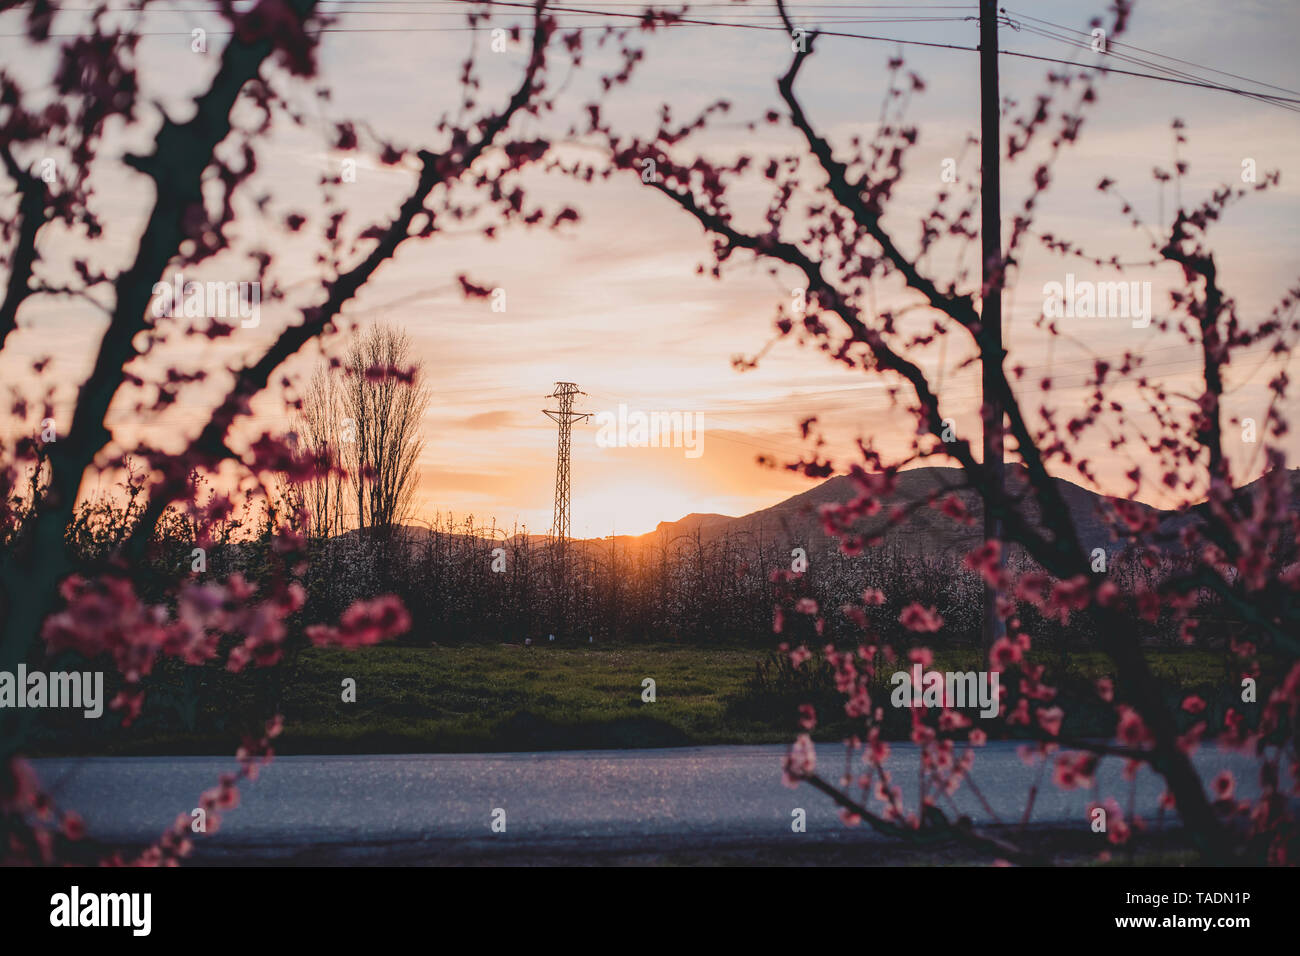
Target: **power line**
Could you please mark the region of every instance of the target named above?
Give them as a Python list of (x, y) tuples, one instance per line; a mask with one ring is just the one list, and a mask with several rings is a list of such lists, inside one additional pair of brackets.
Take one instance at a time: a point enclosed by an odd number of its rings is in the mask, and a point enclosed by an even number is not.
[[(390, 28), (347, 27), (337, 26), (315, 28), (311, 33), (416, 33), (479, 32), (492, 29), (489, 24), (470, 27), (424, 27)], [(785, 25), (778, 23), (767, 24), (732, 22), (691, 18), (679, 18), (670, 23), (656, 23), (656, 29), (686, 26), (728, 27), (786, 33)], [(819, 35), (888, 42), (906, 45), (961, 50), (974, 52), (977, 48), (951, 44), (831, 31), (816, 31)], [(591, 15), (644, 21), (644, 13), (626, 13), (608, 10), (547, 6), (547, 12)], [(532, 3), (503, 0), (450, 0), (463, 5), (490, 6), (531, 10), (536, 9)], [(190, 31), (138, 31), (139, 36), (191, 36)], [(73, 38), (87, 36), (83, 33), (51, 34), (55, 38)], [(234, 34), (231, 30), (211, 31), (207, 33), (212, 36), (228, 36)], [(606, 29), (608, 25), (573, 27), (568, 29)], [(26, 38), (26, 33), (0, 35), (4, 38)], [(942, 18), (958, 21), (969, 19), (964, 17)]]
[[(1213, 82), (1075, 62), (1058, 58), (1003, 49), (1001, 55), (1049, 63), (1230, 93), (1295, 111), (1289, 104), (1300, 104), (1300, 98), (1261, 93)], [(360, 27), (338, 26), (320, 27), (311, 32), (319, 34), (414, 33), (446, 33), (479, 32), (490, 29), (487, 25), (458, 27)], [(827, 30), (809, 30), (820, 36), (891, 43), (906, 46), (978, 52), (978, 47), (956, 44)], [(690, 26), (759, 30), (786, 33), (785, 24), (769, 24), (687, 18), (680, 18), (669, 23), (657, 22), (655, 29), (673, 29)], [(644, 14), (601, 9), (551, 6), (549, 12), (629, 19), (643, 21)], [(463, 5), (500, 7), (533, 10), (534, 4), (509, 0), (446, 0)], [(935, 17), (929, 18), (880, 18), (868, 22), (950, 22), (970, 20), (974, 17)], [(189, 31), (138, 31), (140, 36), (191, 36)], [(579, 30), (606, 30), (609, 25), (576, 25), (567, 28)], [(88, 35), (83, 33), (51, 34), (55, 38), (73, 38)], [(929, 9), (969, 9), (968, 5), (927, 7)], [(1236, 78), (1240, 77), (1211, 67), (1199, 66), (1209, 71)], [(26, 33), (0, 34), (0, 38), (26, 38)], [(229, 36), (234, 31), (208, 31), (211, 36)], [(1245, 80), (1255, 84), (1285, 90), (1256, 80)], [(802, 14), (795, 12), (794, 17), (817, 17), (819, 14)], [(371, 13), (394, 13), (402, 11), (367, 11)], [(1154, 69), (1167, 69), (1155, 64), (1145, 64)], [(919, 7), (892, 7), (898, 9), (923, 9)], [(1122, 57), (1127, 63), (1134, 58)]]
[[(1248, 98), (1295, 111), (1288, 103), (1300, 103), (1300, 99), (1285, 97), (1225, 86), (1189, 72), (1178, 70), (1122, 53), (1107, 48), (1105, 55), (1127, 63), (1159, 71), (1164, 75), (1156, 76), (1125, 70), (1115, 67), (1106, 67), (1044, 57), (1036, 55), (1012, 53), (1010, 55), (1062, 63), (1074, 66), (1134, 76), (1142, 76), (1185, 85), (1237, 93)], [(1091, 41), (1065, 36), (1025, 25), (1022, 29), (1036, 36), (1060, 42), (1079, 49), (1091, 49)]]
[[(1224, 76), (1280, 91), (1300, 95), (1300, 91), (1272, 84), (1174, 57), (1118, 41), (1107, 40), (1107, 47), (1121, 47), (1182, 64), (1186, 66), (1191, 66)], [(1089, 33), (1013, 11), (1016, 17), (1040, 23), (1083, 36), (1092, 36)]]

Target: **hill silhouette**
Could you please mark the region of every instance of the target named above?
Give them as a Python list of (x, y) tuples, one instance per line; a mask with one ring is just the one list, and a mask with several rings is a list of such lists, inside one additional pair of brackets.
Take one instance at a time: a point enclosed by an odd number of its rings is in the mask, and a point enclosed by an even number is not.
[[(880, 535), (884, 546), (923, 556), (966, 553), (982, 541), (982, 501), (974, 491), (962, 487), (964, 476), (959, 467), (925, 467), (900, 472), (894, 493), (881, 498), (881, 512), (852, 529), (866, 536)], [(837, 475), (771, 506), (740, 516), (693, 512), (677, 520), (660, 522), (653, 531), (639, 535), (623, 535), (574, 540), (577, 548), (618, 546), (633, 551), (645, 548), (660, 548), (682, 539), (745, 538), (756, 544), (784, 549), (799, 547), (820, 550), (836, 546), (835, 540), (825, 532), (820, 515), (822, 505), (846, 503), (860, 494), (857, 486), (849, 475)], [(1053, 479), (1071, 515), (1081, 541), (1088, 547), (1104, 547), (1114, 539), (1106, 515), (1109, 507), (1107, 497), (1064, 479)], [(918, 506), (903, 523), (891, 527), (887, 517), (893, 508), (915, 506), (933, 497), (937, 501), (954, 494), (974, 520), (964, 525), (933, 507)], [(1205, 509), (1201, 504), (1180, 512), (1164, 511), (1136, 501), (1137, 508), (1154, 516), (1165, 530), (1174, 535)], [(1007, 465), (1007, 493), (1023, 500), (1031, 520), (1038, 521), (1037, 503), (1029, 492), (1024, 467)], [(1300, 468), (1289, 471), (1292, 506), (1300, 505)], [(408, 540), (416, 544), (432, 535), (428, 529), (408, 525), (403, 529)], [(548, 539), (544, 534), (517, 535), (507, 540), (526, 538), (539, 545)], [(1253, 492), (1261, 478), (1243, 488)]]

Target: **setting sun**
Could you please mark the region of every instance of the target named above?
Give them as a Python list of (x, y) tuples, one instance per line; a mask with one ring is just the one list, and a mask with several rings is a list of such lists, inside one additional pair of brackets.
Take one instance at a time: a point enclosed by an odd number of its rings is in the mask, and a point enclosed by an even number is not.
[(573, 501), (573, 532), (577, 537), (600, 537), (610, 533), (638, 535), (652, 531), (661, 521), (678, 519), (701, 509), (701, 499), (687, 489), (644, 479), (630, 479), (582, 493), (575, 493)]

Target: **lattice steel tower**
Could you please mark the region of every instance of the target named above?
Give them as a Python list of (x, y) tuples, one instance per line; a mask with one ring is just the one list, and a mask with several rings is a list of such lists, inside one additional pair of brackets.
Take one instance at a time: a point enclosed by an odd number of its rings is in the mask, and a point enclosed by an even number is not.
[(577, 413), (572, 410), (574, 396), (587, 394), (577, 388), (576, 383), (566, 382), (557, 382), (553, 393), (545, 397), (559, 399), (559, 410), (543, 409), (544, 414), (558, 423), (559, 429), (553, 521), (552, 531), (562, 548), (567, 540), (570, 528), (570, 460), (571, 426), (574, 421), (583, 421), (591, 417), (591, 413)]

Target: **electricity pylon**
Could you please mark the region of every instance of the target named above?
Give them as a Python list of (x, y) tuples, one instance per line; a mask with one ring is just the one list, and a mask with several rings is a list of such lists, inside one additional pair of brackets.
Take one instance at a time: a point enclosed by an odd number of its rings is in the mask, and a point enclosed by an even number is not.
[(543, 410), (544, 414), (558, 423), (559, 428), (556, 477), (552, 532), (562, 552), (569, 535), (570, 525), (570, 460), (571, 426), (574, 421), (583, 421), (591, 417), (591, 413), (577, 413), (572, 410), (574, 396), (587, 394), (577, 388), (576, 383), (566, 382), (557, 382), (553, 393), (545, 397), (559, 399), (559, 410)]

